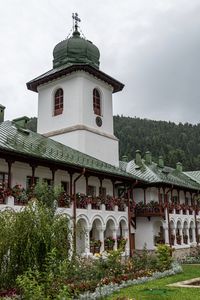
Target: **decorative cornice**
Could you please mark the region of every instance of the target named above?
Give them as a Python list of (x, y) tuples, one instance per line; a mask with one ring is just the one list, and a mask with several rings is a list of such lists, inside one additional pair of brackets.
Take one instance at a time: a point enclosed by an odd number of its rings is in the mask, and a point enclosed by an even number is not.
[(42, 134), (42, 135), (46, 137), (50, 137), (67, 133), (79, 130), (83, 130), (91, 132), (107, 138), (112, 139), (118, 141), (118, 137), (117, 139), (114, 135), (104, 132), (100, 131), (94, 128), (90, 127), (86, 125), (79, 124), (77, 125), (72, 126), (57, 130), (52, 131)]
[(121, 91), (124, 87), (124, 84), (123, 84), (105, 73), (89, 65), (85, 64), (74, 64), (76, 65), (67, 66), (59, 69), (53, 69), (27, 83), (27, 87), (28, 89), (33, 91), (38, 92), (38, 86), (67, 75), (77, 71), (83, 71), (88, 73), (105, 82), (113, 87), (113, 93)]

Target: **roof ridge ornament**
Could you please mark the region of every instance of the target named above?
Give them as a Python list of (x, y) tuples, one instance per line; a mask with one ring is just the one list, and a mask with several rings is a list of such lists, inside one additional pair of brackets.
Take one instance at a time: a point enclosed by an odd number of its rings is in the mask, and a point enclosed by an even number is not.
[(78, 22), (81, 22), (81, 20), (78, 15), (78, 13), (72, 13), (73, 25), (73, 34), (78, 32), (79, 34), (78, 29), (79, 26), (78, 25)]

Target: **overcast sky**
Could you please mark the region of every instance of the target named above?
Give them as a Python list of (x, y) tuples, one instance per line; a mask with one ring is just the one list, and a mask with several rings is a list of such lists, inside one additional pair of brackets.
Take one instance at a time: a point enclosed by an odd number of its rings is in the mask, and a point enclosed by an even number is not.
[(124, 83), (125, 87), (123, 91), (114, 95), (114, 114), (160, 120), (168, 120), (178, 122), (200, 123), (200, 0), (84, 0), (0, 0), (0, 68), (1, 72), (0, 89), (0, 103), (6, 106), (6, 119), (10, 119), (24, 115), (31, 116), (37, 116), (37, 93), (26, 90), (26, 82), (47, 71), (52, 68), (52, 52), (55, 45), (67, 37), (72, 26), (71, 12), (78, 12), (82, 21), (81, 28), (86, 38), (92, 41), (99, 49), (101, 54), (100, 61), (100, 69)]

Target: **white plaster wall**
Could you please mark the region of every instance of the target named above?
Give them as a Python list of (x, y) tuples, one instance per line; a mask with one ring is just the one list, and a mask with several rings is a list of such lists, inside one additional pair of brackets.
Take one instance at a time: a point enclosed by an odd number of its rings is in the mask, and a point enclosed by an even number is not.
[(22, 187), (26, 188), (26, 177), (32, 175), (32, 171), (31, 167), (27, 164), (18, 162), (14, 162), (16, 163), (12, 164), (11, 177), (11, 186), (16, 186), (14, 185), (18, 184), (22, 185)]
[[(84, 125), (88, 126), (92, 129), (98, 130), (98, 132), (113, 135), (113, 117), (112, 94), (112, 87), (104, 82), (93, 77), (93, 76), (81, 71), (69, 75), (41, 86), (38, 89), (38, 133), (43, 134), (77, 125)], [(52, 136), (53, 139), (61, 143), (106, 162), (118, 166), (119, 164), (118, 141), (106, 136), (102, 136), (90, 131), (80, 130), (75, 131), (70, 131), (64, 134), (56, 135)], [(93, 89), (96, 88), (100, 91), (101, 96), (102, 116), (102, 126), (98, 127), (96, 124), (96, 116), (93, 111)], [(62, 114), (57, 116), (53, 116), (53, 105), (55, 92), (58, 88), (62, 88), (64, 92), (64, 109)]]
[(143, 202), (144, 202), (144, 193), (143, 189), (139, 188), (135, 188), (133, 191), (133, 197), (136, 203)]
[(137, 224), (135, 236), (135, 241), (136, 249), (138, 250), (142, 250), (146, 244), (147, 249), (149, 249), (150, 250), (156, 248), (154, 247), (153, 234), (154, 236), (153, 227), (153, 222), (150, 221), (146, 218), (139, 217), (141, 218), (137, 218)]
[(180, 203), (181, 204), (185, 203), (185, 196), (183, 191), (180, 191), (179, 195)]
[[(14, 185), (18, 184), (22, 185), (22, 187), (26, 188), (26, 177), (28, 176), (32, 176), (32, 170), (29, 164), (18, 162), (16, 162), (12, 164), (11, 175), (11, 186), (16, 186)], [(40, 166), (36, 168), (35, 173), (35, 177), (39, 177), (40, 180), (45, 179), (52, 179), (52, 172), (46, 167), (44, 167)], [(68, 172), (63, 170), (57, 170), (55, 173), (55, 185), (60, 185), (61, 181), (70, 182), (70, 176)], [(82, 176), (76, 183), (76, 192), (84, 193), (85, 195), (86, 191), (86, 180), (84, 176)], [(97, 196), (99, 195), (99, 191), (100, 183), (98, 177), (90, 176), (88, 180), (88, 184), (96, 187)], [(107, 194), (112, 196), (113, 194), (113, 189), (111, 180), (107, 179), (103, 179), (102, 186), (106, 188), (106, 192)], [(7, 173), (8, 171), (8, 167), (6, 161), (2, 159), (0, 159), (0, 172), (4, 172)], [(80, 173), (75, 173), (72, 178), (74, 180), (78, 175), (79, 177)]]
[(113, 186), (111, 181), (107, 179), (104, 179), (102, 183), (102, 187), (105, 187), (106, 189), (106, 194), (109, 195), (113, 195)]
[(0, 159), (0, 171), (2, 172), (6, 172), (4, 173), (8, 172), (8, 165), (4, 159)]
[(158, 203), (158, 189), (154, 187), (150, 187), (146, 189), (146, 203), (148, 203), (152, 201), (157, 201)]
[(191, 205), (191, 196), (189, 192), (186, 192), (186, 196), (188, 199), (188, 205)]
[(103, 136), (84, 130), (76, 130), (78, 131), (74, 131), (60, 135), (57, 135), (51, 138), (59, 142), (79, 151), (103, 161), (112, 165), (119, 166), (118, 140), (114, 140), (107, 137)]
[[(82, 121), (84, 122), (82, 123), (108, 133), (113, 134), (113, 115), (112, 94), (112, 90), (111, 86), (108, 85), (101, 81), (86, 73), (82, 72), (83, 86), (83, 109), (82, 114), (83, 118)], [(93, 111), (93, 89), (96, 88), (100, 91), (101, 99), (101, 109), (102, 107), (101, 115), (103, 123), (102, 124), (101, 128), (98, 127), (95, 120), (96, 116)]]
[(155, 221), (156, 223), (161, 221), (161, 219), (157, 217), (152, 217), (150, 221), (146, 218), (139, 217), (138, 219), (137, 217), (137, 224), (135, 236), (135, 241), (136, 249), (138, 250), (142, 250), (146, 243), (146, 246), (148, 250), (154, 250), (155, 248), (154, 244), (155, 226)]
[[(98, 88), (100, 92), (102, 101), (102, 117), (103, 123), (100, 129), (101, 131), (113, 134), (113, 118), (112, 95), (112, 87), (102, 81), (95, 78), (91, 75), (85, 73), (85, 72), (80, 71), (43, 85), (38, 88), (38, 133), (46, 133), (68, 127), (73, 125), (82, 124), (90, 126), (99, 129), (95, 121), (96, 116), (93, 111), (93, 89)], [(54, 93), (58, 88), (62, 88), (64, 92), (64, 109), (62, 114), (57, 116), (53, 116), (53, 109)]]
[(57, 170), (55, 173), (55, 185), (58, 185), (62, 182), (60, 181), (68, 182), (70, 181), (70, 177), (68, 172), (66, 171), (61, 170)]
[[(48, 84), (46, 84), (38, 88), (38, 133), (46, 133), (54, 130), (58, 130), (72, 125), (81, 123), (81, 110), (82, 108), (80, 100), (82, 97), (82, 79), (78, 76), (71, 75), (66, 78), (58, 79), (60, 80), (55, 80)], [(55, 116), (53, 115), (54, 111), (54, 93), (58, 88), (62, 88), (64, 92), (64, 107), (62, 115)]]
[(119, 157), (118, 140), (109, 139), (109, 138), (103, 136), (97, 135), (95, 135), (89, 132), (86, 131), (84, 132), (85, 136), (85, 153), (86, 153), (112, 165), (119, 166)]

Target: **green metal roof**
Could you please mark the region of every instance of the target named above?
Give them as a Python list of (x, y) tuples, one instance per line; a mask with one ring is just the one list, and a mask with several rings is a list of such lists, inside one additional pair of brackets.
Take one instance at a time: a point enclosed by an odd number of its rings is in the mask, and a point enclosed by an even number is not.
[(200, 171), (187, 171), (189, 172), (184, 172), (184, 174), (188, 176), (193, 180), (197, 182), (199, 185), (200, 183)]
[(191, 177), (187, 176), (186, 172), (184, 173), (170, 167), (164, 166), (163, 168), (159, 167), (156, 163), (152, 162), (151, 164), (145, 164), (145, 160), (142, 160), (141, 166), (138, 166), (135, 162), (135, 160), (131, 160), (130, 162), (123, 162), (125, 161), (120, 162), (120, 167), (125, 171), (139, 177), (145, 181), (149, 182), (150, 183), (164, 183), (168, 184), (196, 190), (200, 189), (200, 176), (199, 179), (199, 184)]
[(54, 58), (53, 63), (53, 67), (55, 68), (68, 64), (87, 64), (91, 65), (96, 68), (99, 68), (99, 63), (100, 53), (97, 47), (91, 42), (80, 36), (80, 34), (76, 29), (71, 37), (66, 39), (62, 41), (56, 45), (53, 51), (53, 56)]
[(121, 91), (124, 87), (124, 84), (115, 79), (103, 72), (99, 70), (88, 64), (73, 63), (68, 63), (55, 68), (54, 68), (39, 76), (32, 80), (27, 83), (27, 88), (30, 90), (37, 92), (37, 90), (38, 86), (52, 81), (53, 80), (57, 79), (70, 74), (74, 72), (81, 71), (88, 73), (105, 82), (113, 87), (113, 93)]
[(9, 151), (37, 158), (40, 158), (62, 163), (73, 166), (85, 167), (89, 170), (99, 171), (105, 173), (116, 175), (122, 177), (137, 179), (139, 178), (127, 173), (119, 168), (89, 156), (62, 144), (51, 139), (43, 136), (39, 134), (23, 128), (16, 126), (14, 122), (8, 121), (0, 123), (0, 150), (3, 150), (5, 153)]

